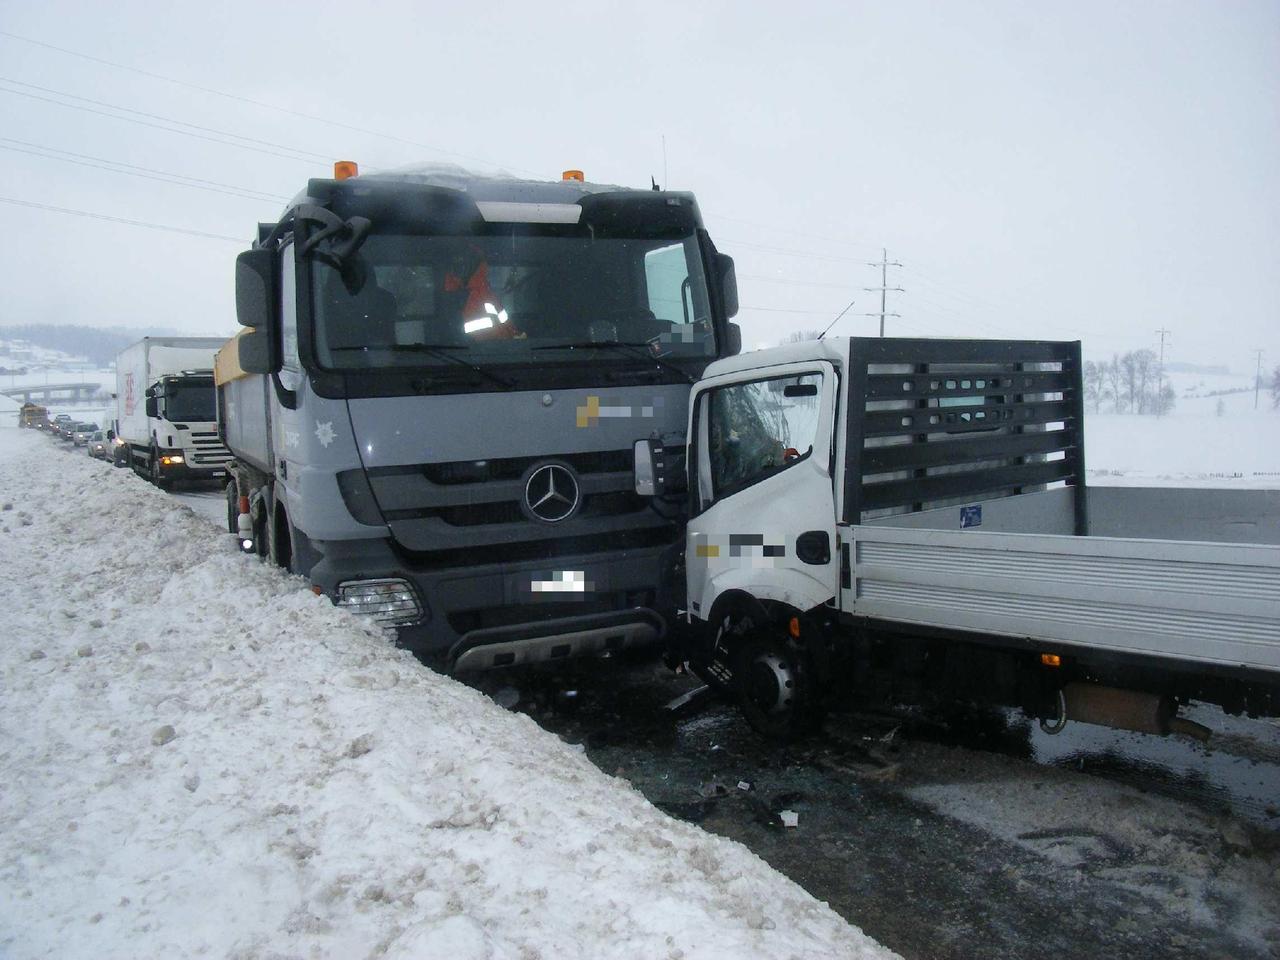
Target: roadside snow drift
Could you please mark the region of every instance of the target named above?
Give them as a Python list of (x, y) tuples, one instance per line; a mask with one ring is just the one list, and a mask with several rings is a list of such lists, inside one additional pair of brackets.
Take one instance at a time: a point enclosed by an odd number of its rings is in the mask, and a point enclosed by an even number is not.
[(602, 774), (576, 749), (394, 649), (384, 634), (311, 594), (303, 584), (236, 552), (233, 540), (159, 491), (34, 432), (0, 429), (0, 561), (5, 568), (0, 680), (0, 954), (6, 957), (218, 957), (591, 958), (855, 958), (892, 956), (741, 846), (664, 816), (625, 783)]

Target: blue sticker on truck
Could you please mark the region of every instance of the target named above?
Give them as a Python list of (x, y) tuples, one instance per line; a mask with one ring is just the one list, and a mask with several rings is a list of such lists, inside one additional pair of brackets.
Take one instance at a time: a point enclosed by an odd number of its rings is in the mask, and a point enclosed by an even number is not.
[(968, 506), (962, 506), (960, 510), (960, 525), (962, 529), (972, 527), (980, 526), (982, 522), (982, 505), (970, 505)]

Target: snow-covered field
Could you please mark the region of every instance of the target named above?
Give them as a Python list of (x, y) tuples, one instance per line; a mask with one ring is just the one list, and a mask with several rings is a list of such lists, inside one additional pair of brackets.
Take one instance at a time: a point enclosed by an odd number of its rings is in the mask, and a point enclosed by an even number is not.
[(580, 751), (394, 649), (383, 634), (310, 593), (303, 584), (236, 552), (232, 540), (170, 497), (33, 431), (0, 428), (0, 561), (8, 573), (1, 596), (9, 623), (0, 654), (0, 951), (2, 957), (265, 957), (543, 958), (858, 958), (892, 956), (744, 848), (663, 815), (626, 784), (598, 771)]
[(1085, 423), (1087, 480), (1096, 485), (1280, 488), (1280, 412), (1272, 408), (1269, 392), (1262, 390), (1256, 410), (1251, 378), (1244, 376), (1178, 373), (1168, 376), (1179, 398), (1172, 414), (1165, 417), (1087, 413)]

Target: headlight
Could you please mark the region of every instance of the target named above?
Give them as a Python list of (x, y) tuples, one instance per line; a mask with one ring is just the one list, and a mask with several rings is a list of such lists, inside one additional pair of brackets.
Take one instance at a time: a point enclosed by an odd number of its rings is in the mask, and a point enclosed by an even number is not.
[(405, 625), (419, 622), (423, 614), (423, 608), (413, 587), (403, 579), (386, 578), (343, 582), (337, 586), (335, 605), (372, 617), (377, 622), (390, 625)]
[(162, 465), (168, 465), (181, 464), (185, 461), (182, 455), (174, 455), (172, 456), (162, 456), (160, 459)]

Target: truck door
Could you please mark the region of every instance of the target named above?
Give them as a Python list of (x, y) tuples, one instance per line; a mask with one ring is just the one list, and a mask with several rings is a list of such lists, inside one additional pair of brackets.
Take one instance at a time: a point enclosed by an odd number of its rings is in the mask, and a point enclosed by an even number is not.
[(833, 365), (824, 361), (806, 361), (725, 375), (701, 382), (695, 389), (691, 411), (690, 488), (693, 499), (686, 546), (688, 593), (691, 614), (702, 619), (710, 618), (715, 600), (729, 590), (741, 590), (760, 600), (780, 601), (804, 612), (833, 599), (837, 592), (836, 521), (833, 485), (833, 427), (837, 380)]

